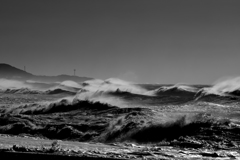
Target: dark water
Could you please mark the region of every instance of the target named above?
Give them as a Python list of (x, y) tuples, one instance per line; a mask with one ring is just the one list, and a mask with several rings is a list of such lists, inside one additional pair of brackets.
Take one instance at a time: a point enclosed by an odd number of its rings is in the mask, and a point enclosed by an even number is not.
[[(239, 118), (240, 112), (239, 105), (240, 99), (237, 89), (232, 92), (218, 93), (211, 90), (209, 86), (194, 86), (180, 85), (176, 86), (148, 85), (131, 85), (125, 84), (123, 89), (122, 85), (109, 86), (110, 82), (107, 82), (99, 88), (95, 89), (95, 85), (91, 85), (87, 83), (83, 84), (84, 88), (79, 88), (78, 93), (73, 95), (73, 92), (69, 93), (64, 91), (64, 94), (68, 94), (68, 98), (64, 98), (60, 100), (52, 102), (41, 102), (21, 104), (6, 107), (2, 106), (0, 109), (0, 133), (4, 134), (21, 135), (28, 135), (52, 139), (70, 140), (88, 142), (101, 142), (106, 143), (121, 142), (132, 142), (140, 144), (163, 144), (173, 146), (180, 146), (196, 148), (210, 147), (211, 148), (237, 148), (240, 144), (240, 123)], [(23, 94), (42, 94), (44, 93), (26, 92)], [(56, 92), (52, 91), (51, 94), (44, 92), (50, 96)], [(62, 90), (55, 90), (58, 95)], [(8, 89), (8, 92), (14, 93)]]

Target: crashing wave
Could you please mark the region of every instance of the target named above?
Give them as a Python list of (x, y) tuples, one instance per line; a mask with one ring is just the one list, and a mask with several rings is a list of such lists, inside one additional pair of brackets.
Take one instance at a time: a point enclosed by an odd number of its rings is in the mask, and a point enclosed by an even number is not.
[(222, 98), (222, 99), (226, 98), (235, 99), (239, 99), (236, 97), (240, 96), (240, 91), (238, 90), (237, 90), (230, 92), (217, 92), (211, 88), (203, 88), (199, 90), (195, 95), (195, 100), (200, 100), (209, 99), (213, 101), (218, 100), (215, 98)]
[(51, 89), (46, 90), (46, 93), (49, 94), (56, 94), (65, 93), (73, 95), (77, 93), (77, 92), (81, 90), (81, 86), (77, 83), (73, 81), (65, 81), (56, 86), (49, 88)]
[[(82, 141), (107, 142), (124, 142), (147, 143), (157, 143), (166, 142), (174, 144), (181, 144), (192, 139), (201, 142), (201, 147), (205, 145), (208, 146), (223, 140), (229, 141), (229, 136), (235, 141), (239, 140), (239, 135), (240, 127), (236, 125), (231, 125), (231, 121), (214, 119), (211, 115), (201, 114), (196, 114), (189, 116), (185, 115), (173, 117), (169, 119), (171, 117), (162, 117), (163, 120), (159, 119), (159, 115), (146, 108), (120, 108), (102, 104), (100, 103), (90, 103), (86, 101), (83, 101), (78, 103), (69, 105), (67, 102), (61, 102), (61, 104), (51, 106), (49, 110), (45, 110), (32, 112), (22, 112), (19, 114), (0, 114), (0, 120), (1, 124), (0, 129), (0, 133), (7, 134), (15, 134), (13, 135), (27, 134), (54, 139), (64, 139)], [(65, 123), (61, 123), (64, 119)], [(230, 143), (226, 145), (231, 145)]]
[(226, 80), (222, 81), (219, 82), (214, 85), (206, 90), (206, 94), (214, 94), (222, 96), (227, 96), (232, 95), (239, 96), (240, 88), (240, 77), (236, 77), (234, 78), (230, 78)]
[(18, 94), (43, 94), (44, 92), (43, 91), (28, 89), (30, 88), (19, 88), (17, 89), (7, 89), (3, 92), (5, 93)]
[(2, 108), (0, 109), (0, 113), (9, 114), (24, 114), (31, 115), (44, 114), (55, 113), (68, 112), (76, 110), (83, 110), (81, 109), (88, 110), (102, 110), (106, 109), (117, 108), (108, 104), (97, 102), (90, 101), (86, 100), (81, 100), (70, 98), (65, 98), (54, 102), (43, 102), (27, 104), (20, 105), (16, 107), (6, 108)]
[(159, 88), (152, 91), (150, 91), (153, 95), (157, 95), (158, 96), (163, 95), (176, 96), (180, 96), (184, 97), (189, 96), (187, 97), (192, 97), (196, 94), (199, 89), (191, 86), (183, 85), (175, 85), (173, 86), (163, 86)]
[(46, 94), (64, 94), (75, 95), (76, 93), (77, 92), (73, 92), (65, 90), (58, 88), (56, 89), (54, 89), (45, 91)]
[(82, 89), (92, 92), (97, 92), (101, 91), (106, 92), (113, 92), (117, 91), (128, 92), (135, 94), (144, 94), (148, 91), (147, 90), (137, 85), (130, 82), (124, 81), (119, 79), (111, 78), (104, 81), (102, 80), (89, 80), (82, 83)]

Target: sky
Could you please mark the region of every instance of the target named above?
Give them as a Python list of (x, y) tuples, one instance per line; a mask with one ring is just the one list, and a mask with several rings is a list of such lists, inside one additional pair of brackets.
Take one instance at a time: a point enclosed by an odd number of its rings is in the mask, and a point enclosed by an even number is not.
[(52, 75), (67, 74), (72, 75), (75, 68), (77, 75), (102, 79), (107, 79), (113, 77), (141, 83), (160, 83), (165, 84), (180, 83), (203, 84), (212, 84), (221, 77), (240, 76), (240, 0), (234, 0), (20, 0), (0, 0), (0, 63), (6, 63), (22, 69), (25, 65), (28, 72), (38, 75)]

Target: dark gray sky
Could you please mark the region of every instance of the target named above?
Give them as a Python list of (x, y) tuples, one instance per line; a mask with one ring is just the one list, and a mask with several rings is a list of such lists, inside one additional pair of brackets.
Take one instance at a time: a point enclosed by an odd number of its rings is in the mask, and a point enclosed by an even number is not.
[(180, 82), (191, 83), (200, 83), (204, 84), (211, 83), (224, 76), (235, 76), (240, 75), (240, 0), (20, 0), (0, 0), (0, 59), (1, 63), (8, 63), (14, 66), (21, 68), (26, 65), (29, 72), (40, 75), (72, 74), (75, 67), (79, 76), (86, 76), (104, 79), (115, 77), (138, 82), (161, 83), (176, 83)]

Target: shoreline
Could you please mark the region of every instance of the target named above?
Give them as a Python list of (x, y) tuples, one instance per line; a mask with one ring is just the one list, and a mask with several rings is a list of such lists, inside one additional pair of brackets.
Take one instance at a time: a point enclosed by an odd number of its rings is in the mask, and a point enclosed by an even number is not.
[(4, 151), (0, 151), (0, 157), (4, 159), (12, 159), (23, 158), (25, 160), (30, 159), (39, 160), (43, 160), (45, 158), (57, 158), (59, 160), (78, 160), (76, 159), (83, 160), (97, 160), (95, 159), (104, 160), (125, 160), (127, 159), (119, 158), (101, 157), (92, 157), (84, 155), (68, 155), (64, 154), (50, 153), (46, 153), (28, 152)]

